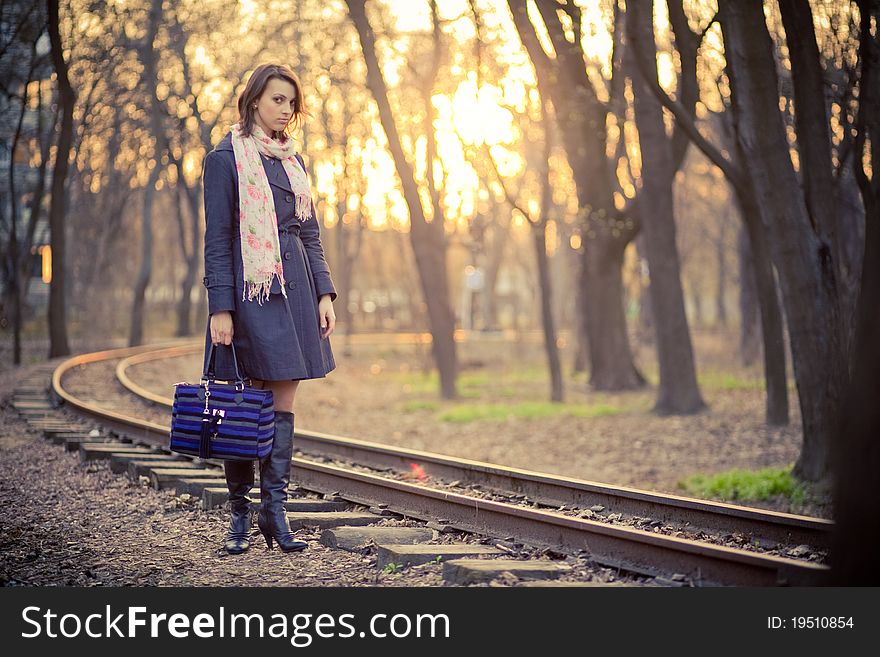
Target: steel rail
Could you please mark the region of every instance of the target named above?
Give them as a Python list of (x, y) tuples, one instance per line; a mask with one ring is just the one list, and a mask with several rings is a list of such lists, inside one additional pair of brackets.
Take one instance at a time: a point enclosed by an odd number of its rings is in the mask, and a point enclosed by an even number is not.
[(326, 492), (335, 491), (344, 498), (366, 505), (387, 504), (389, 509), (403, 515), (426, 520), (442, 518), (451, 528), (497, 536), (511, 535), (530, 543), (575, 551), (586, 550), (595, 562), (655, 577), (663, 571), (683, 574), (698, 584), (734, 584), (742, 586), (819, 585), (827, 581), (829, 569), (823, 565), (705, 543), (584, 519), (561, 515), (502, 502), (481, 499), (361, 472), (353, 472), (341, 467), (294, 458), (292, 467), (301, 486)]
[[(607, 484), (577, 478), (555, 475), (412, 449), (402, 448), (363, 440), (295, 428), (296, 446), (303, 454), (349, 461), (379, 470), (388, 469), (403, 473), (410, 472), (416, 464), (429, 476), (442, 480), (478, 485), (498, 492), (521, 494), (542, 505), (558, 507), (564, 505), (587, 508), (599, 504), (616, 513), (655, 519), (668, 523), (688, 524), (688, 529), (713, 533), (737, 531), (751, 536), (766, 544), (803, 544), (822, 549), (830, 549), (833, 524), (830, 520), (767, 510)], [(135, 394), (170, 409), (174, 400), (151, 392), (133, 382), (125, 372), (130, 365), (190, 354), (184, 346), (127, 356), (117, 367), (117, 375), (125, 378), (123, 384)], [(192, 352), (201, 351), (200, 346), (191, 348)]]

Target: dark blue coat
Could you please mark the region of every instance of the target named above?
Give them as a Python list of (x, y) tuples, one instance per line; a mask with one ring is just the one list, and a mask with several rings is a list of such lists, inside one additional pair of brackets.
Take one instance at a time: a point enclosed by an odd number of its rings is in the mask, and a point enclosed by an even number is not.
[[(337, 296), (320, 239), (320, 228), (312, 202), (310, 219), (300, 223), (294, 216), (294, 197), (287, 176), (279, 159), (261, 156), (272, 192), (278, 220), (280, 249), (290, 312), (285, 304), (277, 278), (273, 278), (269, 299), (259, 305), (256, 298), (252, 301), (243, 300), (243, 269), (240, 244), (238, 177), (230, 132), (205, 157), (203, 175), (206, 228), (204, 244), (205, 274), (203, 281), (208, 290), (208, 315), (221, 311), (231, 311), (233, 320), (233, 342), (242, 375), (262, 380), (298, 380), (324, 377), (336, 367), (329, 339), (321, 339), (318, 299), (324, 294), (330, 294), (333, 301)], [(215, 375), (219, 378), (234, 377), (231, 347), (221, 344), (215, 347)], [(209, 317), (206, 332), (203, 372), (207, 369), (211, 343)], [(305, 168), (301, 157), (297, 154), (298, 161)]]

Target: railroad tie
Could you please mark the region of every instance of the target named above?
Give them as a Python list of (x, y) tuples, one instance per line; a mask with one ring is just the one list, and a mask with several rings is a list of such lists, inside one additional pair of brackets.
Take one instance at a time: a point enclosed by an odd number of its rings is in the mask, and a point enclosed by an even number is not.
[(518, 580), (525, 579), (551, 579), (567, 574), (572, 570), (571, 566), (550, 560), (526, 560), (465, 558), (443, 562), (443, 579), (451, 584), (466, 585), (492, 581), (509, 573)]

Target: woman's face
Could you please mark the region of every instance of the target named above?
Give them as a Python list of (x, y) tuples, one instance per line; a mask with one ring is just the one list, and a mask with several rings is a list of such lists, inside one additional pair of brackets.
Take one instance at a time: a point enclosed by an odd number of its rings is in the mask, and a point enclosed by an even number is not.
[(283, 131), (294, 115), (294, 108), (296, 89), (289, 81), (273, 78), (268, 81), (263, 93), (256, 101), (255, 120), (267, 135), (274, 136), (274, 133)]

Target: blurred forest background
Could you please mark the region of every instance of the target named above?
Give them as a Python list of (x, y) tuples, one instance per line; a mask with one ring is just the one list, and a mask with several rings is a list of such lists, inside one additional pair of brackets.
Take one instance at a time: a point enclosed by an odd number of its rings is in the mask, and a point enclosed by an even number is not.
[[(251, 70), (266, 60), (289, 64), (303, 80), (310, 117), (296, 134), (310, 172), (325, 250), (338, 292), (336, 350), (357, 333), (414, 333), (429, 345), (440, 398), (456, 399), (461, 366), (457, 345), (464, 335), (538, 333), (550, 401), (563, 402), (569, 373), (584, 372), (593, 391), (643, 390), (650, 368), (657, 415), (687, 415), (706, 409), (693, 336), (709, 329), (723, 336), (731, 361), (760, 368), (767, 424), (785, 426), (799, 407), (804, 441), (794, 474), (812, 482), (828, 476), (841, 420), (876, 404), (871, 333), (876, 328), (878, 184), (877, 178), (878, 66), (878, 0), (296, 0), (154, 0), (5, 2), (0, 5), (0, 134), (3, 361), (21, 363), (22, 340), (40, 340), (49, 358), (70, 353), (71, 338), (86, 337), (98, 348), (120, 339), (126, 344), (205, 334), (206, 300), (201, 282), (203, 217), (200, 179), (203, 159), (237, 118), (235, 104)], [(647, 344), (653, 355), (648, 366), (633, 356)]]

